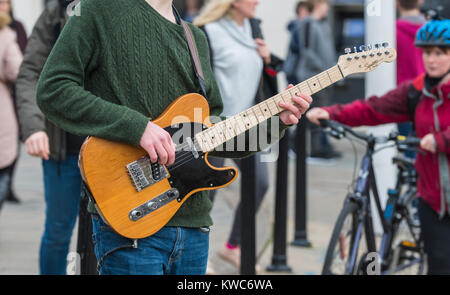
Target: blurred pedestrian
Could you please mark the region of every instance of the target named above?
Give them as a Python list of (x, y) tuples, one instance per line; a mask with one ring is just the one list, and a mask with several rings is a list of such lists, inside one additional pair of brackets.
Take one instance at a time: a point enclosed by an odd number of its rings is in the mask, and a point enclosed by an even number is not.
[(20, 125), (26, 149), (30, 155), (42, 158), (44, 181), (44, 191), (46, 206), (46, 217), (44, 231), (41, 242), (39, 258), (40, 274), (56, 274), (61, 275), (66, 273), (67, 256), (71, 238), (79, 210), (81, 178), (78, 166), (78, 154), (84, 138), (71, 134), (56, 126), (46, 119), (37, 106), (36, 101), (36, 92), (38, 80), (45, 63), (67, 19), (66, 7), (73, 1), (67, 0), (57, 0), (49, 3), (35, 24), (26, 49), (23, 63), (21, 67), (16, 86), (17, 92), (17, 103)]
[[(418, 30), (426, 21), (425, 17), (420, 11), (420, 5), (419, 0), (397, 0), (397, 8), (399, 17), (396, 22), (397, 58), (397, 86), (405, 82), (413, 79), (425, 72), (422, 56), (422, 50), (414, 45), (415, 37)], [(406, 136), (413, 134), (412, 122), (404, 122), (406, 123), (397, 124), (399, 133)], [(406, 152), (405, 156), (413, 158), (416, 154), (413, 152)]]
[(296, 85), (300, 82), (296, 77), (295, 72), (301, 57), (300, 46), (300, 41), (297, 34), (295, 33), (297, 28), (303, 19), (307, 18), (310, 14), (312, 9), (311, 3), (305, 0), (300, 0), (297, 4), (295, 8), (296, 18), (288, 23), (287, 28), (290, 34), (290, 41), (288, 49), (288, 53), (283, 66), (283, 70), (286, 76), (288, 83)]
[[(11, 17), (11, 21), (9, 27), (15, 32), (16, 36), (16, 40), (23, 55), (27, 42), (27, 36), (26, 32), (22, 23), (14, 18), (11, 0), (0, 0), (0, 11), (7, 13)], [(6, 201), (14, 203), (20, 203), (20, 200), (17, 196), (12, 187), (13, 182), (13, 178), (19, 154), (19, 152), (11, 167), (9, 171), (11, 180), (9, 186)], [(9, 87), (13, 98), (14, 108), (16, 110), (15, 85), (14, 83), (9, 83)], [(17, 114), (15, 113), (15, 114), (17, 118)]]
[(204, 4), (204, 0), (185, 0), (185, 8), (181, 16), (185, 21), (189, 22), (193, 22), (194, 18), (197, 17), (201, 8)]
[(11, 185), (11, 177), (14, 164), (18, 154), (18, 124), (15, 112), (13, 100), (10, 92), (9, 83), (13, 83), (17, 77), (20, 65), (22, 61), (22, 54), (16, 40), (16, 35), (12, 29), (8, 26), (12, 20), (10, 16), (5, 11), (0, 11), (0, 208), (8, 195)]
[(8, 13), (12, 20), (10, 24), (9, 25), (12, 30), (16, 33), (16, 41), (18, 44), (22, 53), (24, 53), (27, 43), (27, 35), (23, 24), (19, 20), (15, 19), (12, 5), (11, 0), (0, 0), (0, 11), (2, 11)]
[(399, 16), (396, 22), (396, 28), (397, 50), (398, 54), (397, 61), (397, 85), (412, 79), (425, 72), (422, 57), (422, 50), (414, 45), (415, 36), (420, 27), (426, 22), (424, 15), (420, 12), (419, 5), (419, 0), (397, 0), (397, 7)]
[[(297, 23), (294, 34), (300, 46), (301, 57), (294, 70), (295, 82), (299, 82), (304, 81), (315, 75), (326, 70), (336, 64), (336, 52), (334, 40), (329, 23), (327, 19), (329, 10), (329, 0), (307, 0), (311, 8), (311, 14)], [(329, 141), (327, 136), (320, 127), (308, 122), (308, 127), (310, 135), (310, 148), (309, 157), (325, 161), (333, 158), (337, 158), (341, 156), (339, 152), (335, 150)], [(313, 106), (317, 107), (328, 105), (331, 94), (332, 88), (328, 88), (321, 91), (313, 96)]]
[[(203, 29), (209, 41), (212, 68), (221, 92), (224, 108), (222, 116), (232, 116), (249, 108), (257, 102), (257, 96), (261, 99), (268, 98), (278, 92), (277, 86), (266, 88), (265, 94), (259, 90), (264, 89), (261, 80), (266, 86), (271, 84), (269, 76), (264, 79), (263, 74), (272, 73), (272, 78), (276, 76), (276, 68), (281, 66), (282, 61), (272, 54), (267, 44), (262, 38), (260, 20), (255, 19), (255, 10), (260, 1), (256, 0), (211, 0), (193, 23)], [(241, 208), (240, 202), (235, 210), (232, 228), (226, 243), (218, 253), (219, 257), (233, 264), (236, 268), (240, 268)], [(266, 163), (261, 161), (260, 155), (256, 155), (256, 209), (260, 206), (269, 185), (268, 170)], [(208, 160), (215, 166), (223, 166), (224, 158), (212, 158)], [(248, 171), (242, 171), (242, 162), (238, 159), (233, 159), (241, 170), (242, 177), (246, 177)], [(214, 200), (216, 191), (212, 191), (210, 200)], [(211, 265), (207, 271), (211, 274)]]

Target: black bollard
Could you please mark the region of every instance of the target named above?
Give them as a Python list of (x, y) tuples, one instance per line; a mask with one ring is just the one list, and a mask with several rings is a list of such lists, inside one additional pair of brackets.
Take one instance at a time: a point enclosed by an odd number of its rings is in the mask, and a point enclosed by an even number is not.
[(256, 220), (255, 222), (256, 214), (256, 208), (255, 204), (256, 196), (255, 157), (253, 156), (242, 159), (242, 171), (246, 171), (246, 176), (241, 178), (241, 224), (243, 225), (241, 228), (241, 264), (240, 271), (241, 275), (255, 275), (256, 253)]
[(311, 243), (307, 239), (307, 231), (306, 227), (307, 215), (306, 198), (307, 186), (306, 153), (306, 126), (307, 122), (305, 116), (303, 116), (296, 128), (296, 137), (295, 141), (296, 153), (296, 180), (295, 217), (295, 224), (294, 239), (291, 244), (292, 246), (311, 247)]
[(92, 224), (91, 215), (87, 211), (88, 197), (84, 195), (83, 191), (80, 203), (80, 209), (78, 221), (78, 231), (77, 248), (77, 252), (80, 256), (80, 275), (97, 275), (97, 262), (94, 251), (94, 247), (92, 241)]
[(289, 132), (286, 132), (284, 137), (279, 141), (279, 153), (277, 165), (276, 190), (275, 197), (275, 218), (274, 231), (273, 252), (271, 265), (266, 268), (267, 271), (282, 272), (292, 272), (291, 268), (287, 264), (286, 248), (287, 228), (287, 194), (288, 172), (288, 161), (289, 139)]

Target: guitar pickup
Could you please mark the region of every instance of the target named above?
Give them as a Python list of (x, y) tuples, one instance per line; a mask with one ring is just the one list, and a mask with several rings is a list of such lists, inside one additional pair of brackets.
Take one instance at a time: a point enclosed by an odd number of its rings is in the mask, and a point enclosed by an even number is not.
[(168, 178), (168, 172), (165, 166), (157, 163), (151, 163), (149, 156), (145, 156), (131, 163), (126, 166), (128, 173), (131, 179), (133, 185), (136, 189), (139, 192), (148, 187), (164, 179)]

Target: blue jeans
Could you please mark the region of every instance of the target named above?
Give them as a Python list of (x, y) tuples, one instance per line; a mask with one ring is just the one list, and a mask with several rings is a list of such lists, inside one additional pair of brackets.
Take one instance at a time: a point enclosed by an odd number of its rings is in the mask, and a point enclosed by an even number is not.
[(137, 240), (128, 239), (116, 233), (97, 215), (92, 215), (93, 233), (93, 240), (95, 247), (95, 253), (98, 263), (98, 271), (102, 275), (201, 275), (206, 273), (209, 245), (209, 228), (164, 227), (156, 233), (149, 237)]
[(59, 163), (54, 160), (43, 161), (44, 186), (46, 207), (46, 214), (45, 227), (40, 248), (40, 274), (46, 274), (62, 275), (66, 274), (67, 258), (71, 237), (79, 211), (80, 194), (81, 186), (81, 178), (78, 166), (78, 155), (72, 155), (68, 154), (65, 161)]

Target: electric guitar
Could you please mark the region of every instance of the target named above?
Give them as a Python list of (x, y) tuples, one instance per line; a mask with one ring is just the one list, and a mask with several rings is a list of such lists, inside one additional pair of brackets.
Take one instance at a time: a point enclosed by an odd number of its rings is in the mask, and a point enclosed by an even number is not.
[(93, 197), (97, 211), (106, 223), (119, 234), (127, 238), (136, 239), (147, 237), (155, 233), (165, 225), (189, 197), (198, 191), (218, 189), (227, 186), (237, 178), (237, 170), (232, 167), (216, 168), (209, 164), (207, 157), (209, 152), (283, 111), (279, 106), (279, 102), (283, 101), (291, 103), (291, 98), (297, 93), (311, 95), (337, 82), (351, 74), (368, 72), (375, 69), (384, 62), (393, 62), (396, 58), (396, 51), (385, 44), (377, 45), (373, 49), (369, 46), (361, 46), (360, 50), (352, 53), (347, 50), (345, 55), (340, 56), (337, 65), (234, 116), (213, 125), (209, 120), (209, 107), (205, 98), (198, 94), (186, 94), (173, 101), (161, 115), (153, 122), (171, 134), (176, 146), (175, 161), (173, 165), (167, 166), (152, 163), (146, 151), (139, 147), (89, 136), (81, 147), (79, 164), (83, 180)]

